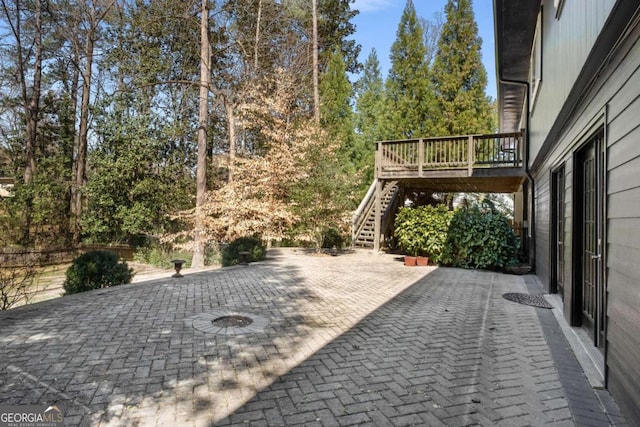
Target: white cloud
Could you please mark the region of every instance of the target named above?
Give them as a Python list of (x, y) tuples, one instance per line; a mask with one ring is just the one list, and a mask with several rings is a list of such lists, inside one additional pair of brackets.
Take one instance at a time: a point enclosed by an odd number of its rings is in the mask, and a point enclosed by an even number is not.
[(388, 8), (393, 6), (393, 0), (356, 0), (352, 9), (356, 9), (363, 13), (376, 11)]

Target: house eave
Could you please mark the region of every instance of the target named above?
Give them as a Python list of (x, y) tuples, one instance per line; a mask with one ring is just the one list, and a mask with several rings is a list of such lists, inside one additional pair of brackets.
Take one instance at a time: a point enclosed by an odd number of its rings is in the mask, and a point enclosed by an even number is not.
[(526, 91), (523, 85), (514, 85), (513, 82), (524, 82), (528, 81), (531, 49), (534, 37), (537, 17), (540, 7), (540, 0), (524, 2), (517, 2), (506, 0), (494, 0), (496, 67), (498, 85), (498, 105), (500, 128), (500, 132), (514, 132), (519, 130), (523, 108), (526, 98)]

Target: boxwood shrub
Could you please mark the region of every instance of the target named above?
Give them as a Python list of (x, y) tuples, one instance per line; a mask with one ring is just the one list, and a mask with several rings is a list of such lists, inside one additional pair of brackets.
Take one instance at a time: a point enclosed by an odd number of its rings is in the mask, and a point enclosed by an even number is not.
[(238, 265), (240, 257), (240, 252), (249, 252), (248, 261), (252, 262), (265, 260), (266, 254), (266, 249), (259, 238), (255, 237), (240, 237), (222, 249), (222, 265), (227, 266)]
[(128, 268), (127, 262), (119, 262), (119, 258), (117, 254), (113, 252), (104, 250), (95, 250), (83, 254), (74, 259), (73, 263), (66, 272), (66, 279), (63, 285), (66, 295), (119, 285), (123, 284), (130, 283), (133, 276), (133, 270)]

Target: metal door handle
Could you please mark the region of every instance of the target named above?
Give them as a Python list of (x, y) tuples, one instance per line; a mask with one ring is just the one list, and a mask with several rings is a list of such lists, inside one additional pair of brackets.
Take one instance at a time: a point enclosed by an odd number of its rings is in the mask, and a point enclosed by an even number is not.
[(591, 259), (593, 260), (598, 259), (600, 259), (602, 255), (600, 254), (596, 255), (591, 255)]

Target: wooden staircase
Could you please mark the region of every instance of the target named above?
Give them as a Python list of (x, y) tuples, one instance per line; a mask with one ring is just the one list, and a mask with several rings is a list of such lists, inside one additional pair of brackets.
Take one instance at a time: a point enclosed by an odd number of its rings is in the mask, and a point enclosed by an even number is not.
[[(376, 183), (375, 179), (369, 190), (354, 215), (352, 226), (352, 241), (354, 247), (374, 249), (375, 227), (375, 193)], [(400, 203), (399, 188), (396, 181), (392, 181), (387, 183), (383, 189), (382, 194), (382, 209), (381, 234), (386, 237), (390, 230), (393, 223), (395, 213)]]

